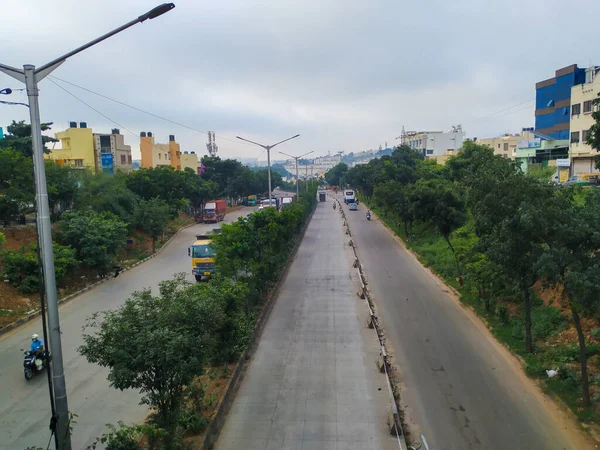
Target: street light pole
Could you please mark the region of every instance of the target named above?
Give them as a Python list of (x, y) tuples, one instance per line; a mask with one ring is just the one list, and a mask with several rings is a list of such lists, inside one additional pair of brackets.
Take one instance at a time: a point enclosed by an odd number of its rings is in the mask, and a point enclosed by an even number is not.
[(271, 177), (270, 154), (270, 150), (276, 146), (284, 142), (291, 140), (300, 136), (299, 134), (291, 137), (271, 145), (265, 145), (237, 136), (236, 137), (241, 140), (254, 144), (266, 150), (267, 151), (268, 169), (268, 174), (269, 206), (273, 206), (271, 204), (272, 196)]
[(299, 198), (299, 179), (298, 164), (298, 160), (303, 157), (309, 154), (314, 153), (314, 151), (311, 151), (299, 156), (294, 156), (280, 151), (278, 152), (282, 154), (290, 157), (294, 159), (295, 160), (296, 174), (296, 181), (297, 201)]
[(42, 265), (42, 272), (47, 304), (49, 333), (49, 345), (52, 358), (51, 362), (56, 416), (52, 418), (51, 427), (55, 424), (55, 444), (57, 450), (71, 450), (71, 439), (69, 425), (69, 414), (62, 351), (61, 334), (58, 307), (48, 194), (47, 189), (40, 114), (38, 82), (47, 76), (70, 57), (138, 23), (155, 18), (169, 11), (176, 6), (172, 3), (164, 3), (122, 26), (36, 69), (35, 65), (25, 64), (22, 70), (6, 65), (0, 64), (0, 71), (25, 84), (29, 102), (32, 139), (32, 147), (36, 197), (36, 218)]

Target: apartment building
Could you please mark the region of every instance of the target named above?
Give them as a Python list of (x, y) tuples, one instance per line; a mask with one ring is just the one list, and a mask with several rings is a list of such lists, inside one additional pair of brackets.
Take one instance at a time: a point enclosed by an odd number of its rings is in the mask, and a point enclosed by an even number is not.
[(99, 133), (93, 133), (93, 138), (95, 158), (95, 166), (97, 171), (114, 174), (115, 171), (120, 170), (126, 172), (132, 172), (132, 161), (131, 146), (125, 144), (124, 140), (124, 136), (120, 134), (120, 130), (115, 128), (111, 130), (111, 134)]
[(140, 132), (141, 168), (151, 168), (159, 166), (169, 165), (177, 170), (181, 170), (181, 157), (180, 146), (175, 140), (175, 135), (169, 135), (169, 140), (168, 144), (156, 143), (152, 132)]
[(534, 141), (535, 137), (528, 128), (523, 128), (519, 134), (513, 134), (507, 133), (501, 136), (489, 138), (476, 138), (476, 142), (481, 145), (485, 145), (491, 148), (494, 152), (494, 154), (510, 159), (515, 159), (517, 155), (517, 148), (522, 141), (526, 141), (529, 142)]
[(454, 154), (462, 147), (465, 137), (465, 133), (460, 125), (447, 132), (439, 131), (425, 131), (408, 133), (403, 143), (413, 149), (422, 153), (427, 158), (432, 158), (443, 157), (449, 154)]
[(96, 171), (96, 160), (94, 148), (94, 139), (92, 129), (87, 127), (87, 122), (79, 122), (79, 128), (77, 122), (70, 122), (69, 126), (66, 130), (55, 133), (55, 138), (60, 141), (61, 148), (52, 150), (46, 157), (59, 163), (81, 169), (88, 169), (94, 172)]

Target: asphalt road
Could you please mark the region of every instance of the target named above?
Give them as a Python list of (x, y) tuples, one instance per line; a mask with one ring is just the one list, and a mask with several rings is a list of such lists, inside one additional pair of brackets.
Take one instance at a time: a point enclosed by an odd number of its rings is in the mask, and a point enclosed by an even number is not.
[(358, 282), (353, 264), (353, 254), (347, 242), (339, 212), (331, 209), (332, 201), (317, 206), (306, 233), (278, 294), (254, 356), (250, 363), (216, 446), (217, 450), (351, 449), (390, 450), (399, 448), (398, 440), (390, 435), (386, 427), (387, 413), (390, 402), (385, 377), (377, 370), (375, 362), (379, 349), (375, 332), (365, 327), (364, 320), (367, 315), (367, 304), (357, 296)]
[[(70, 411), (78, 415), (74, 426), (73, 449), (80, 450), (90, 444), (105, 431), (105, 424), (121, 420), (127, 423), (139, 423), (147, 415), (147, 408), (139, 405), (140, 395), (135, 391), (122, 392), (110, 387), (106, 379), (107, 370), (89, 363), (77, 353), (76, 349), (81, 343), (82, 327), (87, 317), (98, 311), (117, 308), (134, 291), (150, 287), (156, 292), (157, 284), (179, 272), (187, 272), (189, 281), (193, 281), (190, 259), (187, 255), (187, 247), (193, 243), (195, 234), (217, 227), (213, 224), (194, 226), (181, 231), (158, 256), (74, 299), (60, 308), (63, 351), (69, 406)], [(24, 379), (22, 367), (23, 353), (19, 350), (29, 346), (31, 333), (41, 334), (41, 320), (38, 319), (0, 338), (0, 450), (17, 450), (32, 446), (46, 448), (50, 433), (48, 429), (50, 417), (49, 400), (45, 373), (38, 375), (28, 382)], [(225, 222), (229, 222), (252, 211), (249, 207), (226, 215)]]
[(525, 379), (520, 368), (493, 339), (485, 328), (468, 314), (445, 290), (392, 236), (376, 218), (368, 222), (365, 217), (366, 207), (361, 204), (357, 212), (350, 211), (344, 206), (358, 254), (368, 282), (368, 288), (374, 299), (378, 314), (382, 321), (388, 345), (391, 345), (403, 384), (402, 405), (406, 410), (412, 432), (424, 432), (431, 449), (483, 449), (490, 450), (521, 449), (536, 450), (590, 448), (569, 442), (565, 430), (566, 424), (558, 422), (554, 405), (543, 398), (529, 380)]

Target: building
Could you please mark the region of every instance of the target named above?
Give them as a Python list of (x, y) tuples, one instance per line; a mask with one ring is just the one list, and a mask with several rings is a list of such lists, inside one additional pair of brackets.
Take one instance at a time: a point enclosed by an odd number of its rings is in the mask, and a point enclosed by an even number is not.
[(461, 148), (465, 137), (462, 127), (459, 125), (447, 132), (437, 131), (425, 131), (408, 133), (403, 140), (403, 144), (407, 145), (411, 148), (420, 152), (427, 158), (446, 156), (449, 152), (454, 153)]
[(181, 170), (181, 163), (180, 158), (181, 156), (179, 144), (175, 140), (175, 135), (170, 135), (168, 144), (155, 143), (154, 137), (152, 132), (140, 132), (141, 168), (151, 168), (159, 166), (169, 165), (177, 170)]
[(568, 162), (569, 140), (565, 139), (561, 140), (550, 140), (537, 138), (529, 140), (524, 140), (518, 143), (515, 160), (520, 166), (524, 173), (530, 164), (540, 164), (544, 166), (553, 166), (557, 167), (562, 165), (566, 159)]
[(503, 156), (504, 158), (515, 159), (517, 154), (517, 147), (521, 141), (531, 141), (535, 139), (535, 137), (529, 128), (523, 128), (520, 134), (513, 134), (507, 133), (499, 137), (487, 138), (476, 138), (474, 139), (478, 144), (487, 146), (493, 149), (495, 155)]
[(76, 122), (70, 122), (70, 126), (64, 131), (55, 133), (55, 138), (61, 141), (61, 149), (54, 149), (47, 157), (58, 162), (60, 164), (68, 165), (76, 168), (89, 169), (95, 173), (96, 167), (96, 159), (94, 149), (94, 139), (92, 129), (87, 127), (87, 122), (80, 122), (79, 129)]
[(578, 68), (578, 66), (574, 64), (555, 71), (555, 77), (536, 83), (535, 131), (536, 131), (557, 140), (569, 139), (570, 135), (570, 119), (571, 89), (575, 86), (585, 82), (585, 69)]
[(594, 158), (599, 154), (597, 150), (592, 149), (586, 142), (589, 129), (595, 122), (592, 116), (592, 112), (598, 110), (598, 106), (592, 105), (593, 100), (597, 98), (600, 93), (600, 67), (593, 67), (586, 70), (584, 83), (576, 85), (571, 88), (570, 101), (571, 106), (570, 125), (570, 147), (569, 156), (571, 160), (571, 175), (581, 177), (587, 174), (598, 174), (599, 172), (595, 167)]
[(184, 151), (180, 156), (181, 166), (181, 170), (188, 168), (193, 169), (194, 173), (198, 173), (200, 163), (198, 159), (198, 155), (194, 152), (190, 152)]
[(120, 129), (112, 129), (111, 134), (93, 133), (93, 137), (95, 158), (95, 167), (97, 171), (114, 174), (117, 169), (125, 172), (132, 172), (132, 161), (131, 146), (124, 144), (124, 136), (120, 134)]

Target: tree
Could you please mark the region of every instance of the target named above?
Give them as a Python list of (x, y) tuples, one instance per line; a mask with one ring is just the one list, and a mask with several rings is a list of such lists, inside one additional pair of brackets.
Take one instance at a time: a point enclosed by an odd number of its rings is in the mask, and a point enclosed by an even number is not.
[(537, 265), (540, 275), (552, 286), (562, 286), (562, 296), (567, 300), (577, 332), (580, 354), (580, 365), (584, 406), (590, 406), (589, 380), (587, 366), (587, 353), (585, 337), (581, 324), (580, 314), (597, 312), (600, 305), (600, 256), (598, 252), (600, 248), (600, 231), (597, 226), (600, 219), (600, 196), (596, 193), (587, 196), (583, 205), (574, 198), (574, 190), (561, 190), (555, 190), (554, 196), (538, 214), (545, 216), (546, 226), (542, 231), (546, 245)]
[(95, 174), (87, 171), (80, 171), (80, 186), (76, 193), (75, 200), (75, 209), (79, 210), (90, 209), (99, 213), (104, 212), (109, 212), (117, 216), (122, 221), (126, 223), (131, 223), (134, 209), (140, 198), (126, 186), (127, 175), (120, 172), (112, 175), (103, 172), (99, 172)]
[(548, 199), (552, 194), (552, 186), (519, 173), (491, 176), (483, 169), (479, 174), (471, 177), (469, 193), (469, 202), (475, 225), (475, 231), (479, 238), (477, 249), (481, 252), (493, 263), (499, 267), (507, 280), (512, 280), (523, 301), (525, 320), (525, 346), (528, 353), (533, 352), (533, 344), (531, 328), (531, 289), (538, 279), (537, 264), (543, 250), (542, 230), (547, 226), (539, 211), (543, 210)]
[(48, 159), (45, 163), (48, 197), (49, 207), (54, 220), (59, 219), (62, 212), (72, 206), (78, 187), (78, 179), (74, 169), (68, 167), (64, 167)]
[(0, 149), (0, 220), (7, 224), (18, 214), (33, 209), (34, 196), (33, 189), (33, 168), (31, 159), (24, 156), (19, 152), (10, 148)]
[(412, 222), (416, 219), (410, 202), (411, 190), (412, 185), (403, 185), (395, 181), (388, 181), (378, 185), (375, 188), (373, 196), (376, 203), (384, 208), (384, 214), (390, 214), (397, 218), (403, 223), (405, 235), (408, 239), (410, 237), (409, 224), (412, 228)]
[(329, 170), (325, 174), (325, 179), (329, 185), (334, 186), (341, 186), (341, 179), (348, 171), (348, 166), (343, 162), (338, 164)]
[[(587, 138), (586, 143), (590, 146), (597, 151), (600, 151), (600, 93), (597, 98), (592, 101), (595, 110), (592, 114), (592, 118), (594, 119), (595, 123), (590, 127)], [(600, 170), (600, 159), (596, 156), (596, 168)]]
[[(31, 126), (23, 121), (17, 122), (13, 120), (11, 125), (7, 126), (6, 130), (8, 134), (4, 138), (0, 140), (0, 149), (12, 148), (13, 150), (17, 151), (27, 158), (31, 158), (33, 153), (31, 133)], [(50, 151), (45, 145), (46, 143), (58, 141), (56, 139), (43, 135), (42, 139), (44, 146), (44, 153), (49, 153)], [(52, 122), (47, 123), (41, 123), (41, 131), (47, 131), (51, 129)]]
[(223, 304), (212, 297), (198, 295), (198, 290), (185, 281), (185, 274), (179, 274), (172, 280), (160, 282), (159, 296), (153, 296), (150, 289), (134, 293), (120, 308), (94, 314), (88, 321), (84, 330), (83, 344), (78, 350), (88, 361), (109, 369), (108, 378), (111, 386), (118, 389), (138, 389), (142, 395), (141, 404), (145, 404), (155, 411), (153, 421), (168, 432), (170, 439), (174, 439), (180, 411), (184, 403), (186, 389), (197, 376), (201, 376), (204, 368), (213, 356), (218, 343), (217, 332), (225, 320)]
[(170, 213), (168, 204), (157, 197), (149, 200), (141, 200), (135, 207), (133, 215), (133, 224), (152, 236), (152, 251), (155, 252), (156, 240), (165, 230), (170, 218)]
[(433, 224), (447, 243), (455, 258), (459, 282), (462, 286), (462, 271), (458, 257), (450, 239), (452, 232), (459, 228), (466, 222), (467, 218), (465, 196), (465, 191), (453, 183), (445, 180), (435, 179), (429, 180), (418, 180), (411, 192), (410, 200), (414, 214), (416, 219), (424, 222), (428, 222)]
[(61, 244), (73, 246), (77, 253), (77, 258), (89, 267), (97, 270), (102, 276), (110, 269), (112, 256), (125, 245), (127, 234), (127, 225), (112, 213), (98, 213), (92, 210), (83, 210), (85, 211), (66, 212), (58, 223), (57, 239)]

